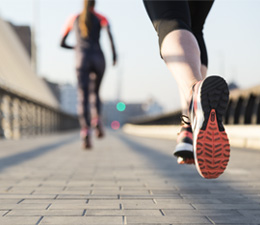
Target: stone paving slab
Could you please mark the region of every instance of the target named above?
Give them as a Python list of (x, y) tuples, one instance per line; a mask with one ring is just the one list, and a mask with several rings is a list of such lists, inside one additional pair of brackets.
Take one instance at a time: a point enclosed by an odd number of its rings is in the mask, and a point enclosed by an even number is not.
[[(238, 210), (238, 211), (241, 215), (248, 216), (253, 216), (260, 217), (260, 210), (256, 209), (258, 210), (251, 210), (247, 209), (245, 210)], [(259, 221), (260, 223), (260, 220)]]
[(252, 204), (254, 203), (248, 204), (226, 204), (222, 203), (224, 204), (191, 204), (193, 205), (195, 209), (226, 209), (251, 209), (256, 210), (257, 208), (260, 212), (260, 204)]
[(194, 166), (178, 165), (172, 156), (172, 152), (175, 143), (172, 141), (147, 139), (128, 136), (118, 132), (107, 132), (107, 137), (101, 141), (94, 139), (94, 149), (90, 151), (84, 151), (80, 149), (80, 142), (78, 133), (68, 133), (60, 135), (45, 136), (35, 139), (25, 139), (18, 141), (0, 141), (0, 224), (6, 225), (29, 224), (40, 225), (44, 224), (59, 225), (79, 225), (83, 224), (92, 225), (120, 224), (141, 225), (208, 224), (241, 224), (260, 225), (260, 165), (259, 161), (260, 151), (254, 151), (247, 149), (232, 149), (231, 159), (227, 171), (217, 180), (205, 180), (199, 176)]
[(81, 225), (95, 225), (99, 224), (99, 225), (103, 224), (112, 225), (122, 225), (123, 217), (119, 216), (107, 217), (109, 216), (99, 216), (79, 217), (71, 217), (67, 216), (66, 218), (62, 217), (44, 217), (40, 223), (42, 225), (53, 225), (57, 224), (70, 225), (74, 224)]
[(162, 214), (160, 210), (136, 210), (138, 209), (132, 210), (123, 210), (125, 209), (117, 210), (103, 210), (97, 209), (99, 210), (95, 210), (89, 209), (91, 210), (86, 210), (86, 216), (162, 216)]
[(147, 217), (143, 216), (139, 217), (131, 216), (127, 217), (127, 223), (134, 224), (142, 223), (149, 224), (164, 223), (173, 224), (190, 223), (205, 224), (209, 224), (209, 222), (211, 222), (207, 217), (201, 216), (187, 216), (187, 214), (184, 218), (184, 216), (167, 216), (159, 217), (151, 216)]
[(0, 217), (0, 224), (7, 225), (7, 224), (14, 225), (33, 225), (37, 224), (41, 217), (37, 216), (23, 217), (12, 217), (7, 216), (3, 217)]
[(39, 216), (77, 216), (79, 217), (83, 215), (84, 214), (84, 210), (71, 209), (69, 210), (54, 210), (50, 209), (46, 210), (19, 210), (13, 209), (15, 210), (11, 210), (8, 214), (8, 216), (20, 216), (24, 217)]
[(127, 203), (123, 205), (124, 207), (124, 209), (157, 209), (177, 209), (175, 210), (182, 209), (194, 209), (191, 204), (175, 204), (175, 205), (170, 203), (166, 203), (160, 204), (162, 203), (154, 204), (145, 204), (147, 203), (138, 204), (134, 202), (132, 203)]
[(87, 199), (85, 200), (90, 199), (118, 199), (118, 195), (102, 195), (104, 194), (97, 195), (93, 195), (77, 194), (59, 194), (58, 196), (57, 194), (57, 199)]
[(49, 204), (43, 204), (39, 203), (35, 204), (4, 204), (0, 203), (0, 209), (3, 210), (10, 210), (14, 209), (18, 210), (22, 209), (20, 210), (28, 209), (26, 210), (41, 209), (45, 209), (47, 208)]
[(236, 210), (227, 210), (223, 209), (219, 210), (212, 210), (208, 209), (202, 210), (170, 210), (166, 209), (168, 210), (163, 210), (163, 213), (167, 216), (188, 216), (186, 215), (193, 216), (199, 216), (197, 215), (206, 216), (231, 216), (229, 217), (241, 216), (241, 215), (240, 211)]
[(22, 199), (47, 199), (45, 198), (50, 199), (55, 199), (57, 196), (57, 194), (47, 195), (42, 195), (40, 194), (36, 195), (30, 194), (32, 195), (16, 194), (11, 194), (5, 193), (7, 194), (0, 194), (0, 199), (17, 199), (17, 198), (21, 200)]
[(245, 223), (247, 224), (254, 223), (258, 223), (258, 225), (260, 220), (260, 216), (258, 217), (250, 216), (252, 217), (238, 216), (233, 217), (223, 215), (219, 216), (209, 216), (209, 217), (213, 222), (217, 224), (226, 223), (227, 220), (229, 224)]
[(57, 204), (53, 203), (55, 204), (51, 204), (50, 209), (63, 209), (61, 210), (70, 209), (120, 209), (120, 205), (117, 203), (106, 204), (98, 205), (82, 204)]

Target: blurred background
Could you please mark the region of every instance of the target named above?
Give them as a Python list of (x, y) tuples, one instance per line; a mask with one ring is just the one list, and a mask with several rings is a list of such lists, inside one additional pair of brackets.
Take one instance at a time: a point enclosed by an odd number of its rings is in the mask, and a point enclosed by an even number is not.
[[(74, 52), (63, 49), (59, 46), (65, 24), (72, 15), (79, 13), (82, 8), (83, 0), (1, 0), (0, 7), (0, 18), (1, 22), (0, 45), (1, 52), (0, 59), (0, 84), (2, 89), (19, 97), (19, 101), (31, 99), (31, 103), (37, 102), (51, 112), (45, 117), (52, 118), (49, 122), (65, 126), (58, 115), (67, 116), (72, 116), (73, 124), (77, 113), (76, 103), (77, 99)], [(109, 41), (106, 32), (101, 33), (101, 44), (107, 61), (105, 76), (102, 82), (101, 95), (104, 104), (103, 109), (104, 120), (108, 126), (118, 127), (117, 120), (121, 125), (133, 117), (160, 115), (173, 112), (180, 108), (179, 96), (176, 83), (167, 69), (159, 54), (157, 35), (146, 13), (141, 0), (97, 0), (96, 11), (106, 16), (110, 23), (118, 55), (118, 64), (113, 68)], [(219, 74), (225, 78), (230, 85), (230, 89), (249, 89), (260, 84), (260, 69), (259, 65), (260, 51), (259, 11), (260, 7), (260, 0), (216, 0), (206, 21), (204, 32), (209, 58), (209, 74)], [(22, 125), (15, 125), (15, 122), (10, 123), (16, 113), (10, 114), (9, 101), (7, 97), (2, 98), (3, 111), (2, 134), (7, 137), (13, 137), (15, 132), (6, 132), (7, 127), (16, 127), (20, 131)], [(76, 43), (73, 33), (68, 37), (71, 44)], [(44, 122), (36, 118), (35, 123), (39, 125)], [(28, 56), (28, 61), (21, 61)], [(23, 125), (28, 129), (29, 124)], [(23, 108), (21, 104), (16, 108)], [(36, 105), (34, 111), (38, 110)]]

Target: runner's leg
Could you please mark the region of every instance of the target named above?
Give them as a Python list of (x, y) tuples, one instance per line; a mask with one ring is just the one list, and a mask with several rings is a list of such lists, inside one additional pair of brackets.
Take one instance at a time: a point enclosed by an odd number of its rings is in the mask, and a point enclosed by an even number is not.
[(83, 140), (83, 148), (90, 148), (92, 147), (90, 130), (91, 126), (90, 120), (91, 120), (90, 116), (89, 91), (89, 82), (90, 78), (89, 77), (91, 69), (91, 59), (87, 53), (82, 52), (78, 52), (77, 55), (77, 69), (78, 91), (78, 110), (79, 120), (81, 128), (81, 136)]
[(159, 43), (162, 57), (177, 83), (180, 91), (183, 112), (187, 111), (188, 103), (190, 100), (192, 86), (198, 81), (202, 79), (200, 68), (201, 67), (199, 46), (196, 39), (191, 30), (191, 21), (188, 1), (144, 1), (145, 6), (159, 37)]
[(201, 74), (204, 80), (205, 76), (206, 78), (208, 63), (208, 59), (206, 46), (203, 35), (203, 29), (205, 21), (212, 6), (214, 2), (214, 0), (209, 0), (207, 1), (188, 1), (189, 5), (191, 20), (191, 26), (192, 32), (194, 35), (199, 45), (200, 50), (201, 54)]
[(103, 53), (100, 51), (98, 51), (93, 58), (94, 69), (95, 75), (96, 73), (95, 88), (94, 92), (96, 96), (96, 105), (97, 113), (100, 118), (101, 114), (101, 109), (102, 105), (99, 92), (101, 83), (105, 70), (105, 61)]
[(96, 52), (93, 58), (93, 68), (96, 75), (94, 93), (96, 97), (96, 105), (97, 115), (98, 117), (96, 121), (95, 120), (96, 132), (96, 136), (100, 138), (104, 136), (104, 132), (103, 125), (101, 119), (101, 111), (102, 105), (99, 92), (101, 83), (105, 70), (105, 59), (103, 54), (101, 50)]

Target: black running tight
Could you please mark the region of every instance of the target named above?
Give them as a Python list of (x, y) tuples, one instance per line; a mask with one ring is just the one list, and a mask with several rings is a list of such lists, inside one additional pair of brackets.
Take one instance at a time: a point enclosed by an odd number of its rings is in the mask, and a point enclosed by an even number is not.
[(178, 1), (173, 0), (171, 1), (164, 1), (144, 0), (144, 4), (148, 14), (158, 34), (159, 38), (159, 42), (160, 48), (163, 40), (167, 34), (171, 32), (171, 31), (183, 29), (192, 32), (196, 38), (199, 45), (200, 50), (201, 54), (201, 63), (206, 66), (208, 65), (208, 60), (206, 47), (203, 36), (203, 27), (207, 16), (213, 4), (214, 0), (196, 1), (190, 1), (186, 0)]
[(101, 113), (101, 102), (99, 94), (100, 85), (102, 80), (105, 69), (105, 61), (104, 56), (101, 50), (93, 50), (89, 49), (84, 51), (76, 50), (77, 72), (78, 86), (78, 107), (79, 119), (81, 128), (86, 128), (91, 126), (90, 104), (89, 103), (89, 94), (90, 74), (94, 72), (96, 76), (95, 83), (95, 87), (94, 92), (96, 100), (96, 110), (99, 117)]

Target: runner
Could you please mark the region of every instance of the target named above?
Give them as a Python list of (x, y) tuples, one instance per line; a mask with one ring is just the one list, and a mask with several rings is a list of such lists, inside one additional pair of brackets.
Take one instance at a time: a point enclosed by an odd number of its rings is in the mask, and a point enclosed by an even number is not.
[[(94, 0), (84, 0), (84, 7), (82, 11), (79, 15), (72, 16), (66, 25), (61, 42), (61, 46), (68, 49), (75, 49), (76, 55), (76, 67), (78, 83), (78, 97), (79, 101), (78, 108), (79, 119), (81, 127), (81, 136), (83, 140), (83, 148), (88, 149), (92, 147), (91, 136), (91, 120), (89, 100), (89, 89), (90, 73), (95, 73), (96, 76), (95, 83), (96, 107), (98, 116), (94, 125), (96, 129), (97, 137), (102, 138), (104, 134), (101, 118), (101, 101), (99, 95), (99, 89), (105, 69), (105, 61), (103, 53), (99, 43), (100, 33), (101, 28), (105, 28), (107, 30), (111, 45), (113, 57), (113, 65), (115, 65), (117, 60), (115, 48), (108, 20), (103, 16), (94, 10), (95, 2)], [(74, 28), (76, 35), (76, 40), (77, 42), (75, 47), (70, 46), (65, 42), (70, 32)]]
[(174, 154), (177, 158), (178, 163), (183, 164), (190, 164), (195, 163), (198, 171), (201, 176), (205, 178), (216, 178), (223, 173), (229, 160), (230, 152), (230, 147), (228, 138), (222, 123), (222, 118), (225, 112), (227, 106), (229, 95), (228, 87), (224, 79), (218, 76), (210, 76), (206, 77), (208, 62), (207, 51), (203, 36), (203, 27), (207, 16), (213, 4), (213, 0), (203, 1), (190, 1), (186, 0), (180, 1), (149, 1), (144, 0), (144, 5), (158, 35), (159, 39), (160, 53), (168, 68), (177, 82), (180, 94), (183, 114), (182, 119), (183, 124), (178, 139), (176, 148)]

